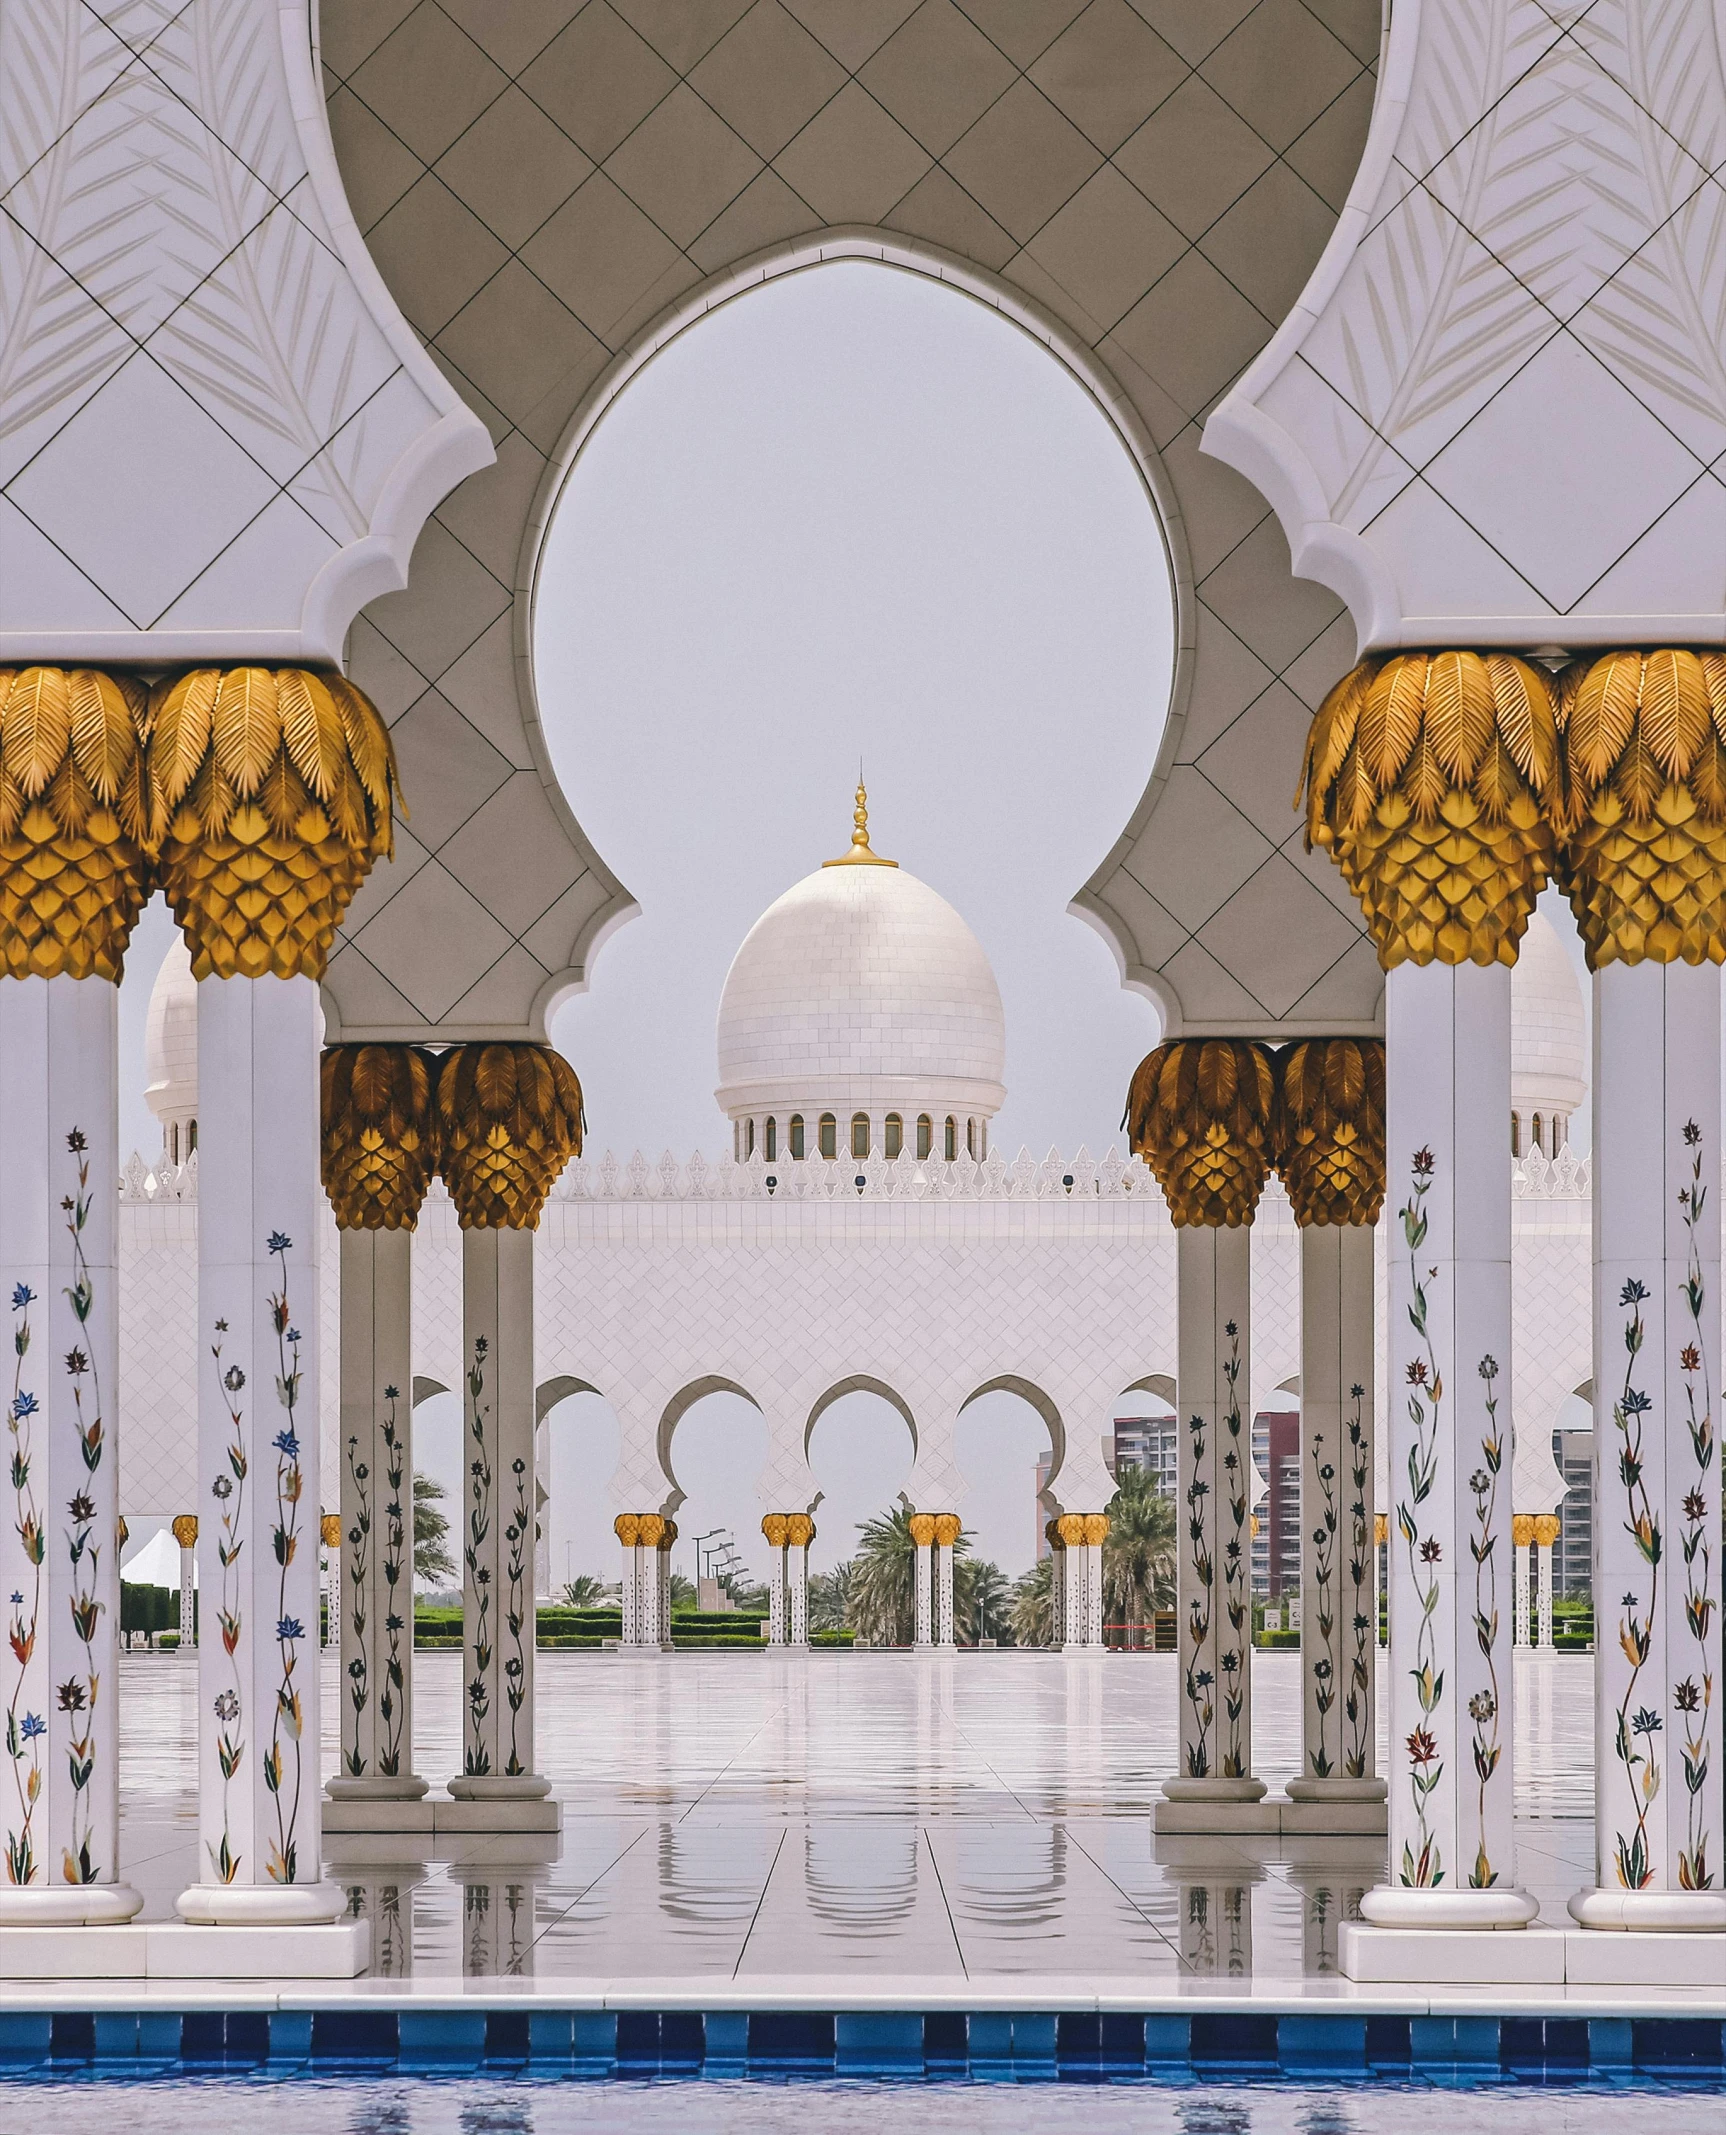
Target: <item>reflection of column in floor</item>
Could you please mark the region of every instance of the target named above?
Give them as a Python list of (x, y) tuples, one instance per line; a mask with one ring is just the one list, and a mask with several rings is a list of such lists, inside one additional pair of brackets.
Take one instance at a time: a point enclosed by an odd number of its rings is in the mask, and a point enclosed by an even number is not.
[(549, 1873), (548, 1867), (532, 1863), (471, 1865), (457, 1861), (450, 1869), (451, 1880), (461, 1888), (461, 1953), (464, 1978), (525, 1978), (533, 1975), (536, 1933), (536, 1891)]
[(1197, 1977), (1249, 1978), (1252, 1970), (1252, 1901), (1250, 1884), (1226, 1878), (1190, 1882), (1183, 1877), (1179, 1887), (1181, 1957)]
[(331, 1877), (345, 1893), (348, 1917), (371, 1923), (371, 1957), (368, 1976), (397, 1979), (413, 1975), (413, 1891), (427, 1879), (427, 1865), (420, 1861), (347, 1860), (352, 1843), (337, 1837), (332, 1843)]
[(1339, 1972), (1339, 1933), (1342, 1922), (1358, 1919), (1361, 1899), (1381, 1874), (1381, 1857), (1376, 1851), (1363, 1857), (1358, 1842), (1320, 1839), (1294, 1842), (1285, 1855), (1289, 1882), (1298, 1894), (1301, 1907), (1301, 1963), (1304, 1977), (1332, 1976)]

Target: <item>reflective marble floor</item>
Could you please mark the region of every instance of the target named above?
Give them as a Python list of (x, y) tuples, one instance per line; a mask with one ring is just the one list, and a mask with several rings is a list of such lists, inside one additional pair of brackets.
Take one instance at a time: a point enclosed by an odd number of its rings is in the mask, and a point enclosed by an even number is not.
[[(540, 1760), (565, 1807), (562, 1839), (468, 1841), (460, 1854), (376, 1838), (336, 1841), (328, 1871), (374, 1921), (374, 1971), (391, 1978), (520, 1977), (697, 1984), (836, 1983), (920, 2000), (1030, 1984), (1306, 1980), (1334, 1972), (1338, 1925), (1382, 1870), (1383, 1842), (1153, 1839), (1147, 1807), (1174, 1757), (1175, 1658), (1006, 1651), (925, 1659), (909, 1654), (542, 1654), (539, 1659)], [(1591, 1659), (1535, 1654), (1518, 1659), (1520, 1876), (1555, 1924), (1591, 1862)], [(123, 1662), (122, 1869), (158, 1918), (195, 1874), (195, 1667), (175, 1657), (135, 1655)], [(1299, 1657), (1277, 1654), (1255, 1660), (1256, 1767), (1274, 1789), (1297, 1768)], [(417, 1657), (418, 1770), (436, 1786), (457, 1768), (459, 1655), (427, 1652)], [(325, 1770), (334, 1769), (335, 1666), (325, 1660)]]

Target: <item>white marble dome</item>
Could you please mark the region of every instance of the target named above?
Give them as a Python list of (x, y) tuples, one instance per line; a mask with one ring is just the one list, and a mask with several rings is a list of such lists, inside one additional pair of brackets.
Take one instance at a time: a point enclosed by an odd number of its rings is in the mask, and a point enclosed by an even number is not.
[(1537, 1145), (1550, 1156), (1567, 1140), (1568, 1121), (1587, 1095), (1586, 1028), (1582, 990), (1572, 958), (1557, 929), (1543, 913), (1535, 911), (1522, 941), (1512, 975), (1512, 1102), (1515, 1154), (1524, 1154)]
[[(737, 953), (723, 988), (717, 1026), (719, 1104), (739, 1127), (739, 1155), (799, 1156), (790, 1139), (790, 1119), (802, 1121), (809, 1156), (816, 1155), (817, 1122), (825, 1115), (838, 1122), (839, 1155), (931, 1153), (914, 1145), (918, 1118), (934, 1121), (937, 1157), (946, 1119), (955, 1119), (959, 1152), (981, 1156), (986, 1124), (1004, 1102), (1004, 1019), (1000, 993), (986, 955), (967, 923), (938, 893), (900, 867), (846, 862), (826, 865), (789, 888), (756, 922)], [(870, 1121), (867, 1150), (854, 1146), (851, 1129), (858, 1120)]]
[(181, 1162), (195, 1144), (194, 1126), (198, 1105), (197, 1056), (197, 983), (193, 977), (189, 950), (183, 937), (177, 935), (159, 969), (149, 1000), (145, 1033), (146, 1103), (163, 1128), (164, 1153), (171, 1162)]

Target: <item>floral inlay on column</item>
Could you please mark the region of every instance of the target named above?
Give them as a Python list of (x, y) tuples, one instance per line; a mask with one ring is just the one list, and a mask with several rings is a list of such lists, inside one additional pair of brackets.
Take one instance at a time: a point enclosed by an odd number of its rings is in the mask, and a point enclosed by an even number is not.
[(1187, 1493), (1189, 1563), (1195, 1592), (1189, 1602), (1186, 1630), (1192, 1649), (1184, 1674), (1183, 1693), (1192, 1714), (1193, 1726), (1186, 1759), (1186, 1775), (1192, 1779), (1211, 1776), (1210, 1731), (1215, 1718), (1214, 1674), (1200, 1664), (1210, 1639), (1215, 1587), (1214, 1562), (1210, 1543), (1209, 1486), (1203, 1473), (1207, 1448), (1207, 1429), (1205, 1416), (1195, 1413), (1189, 1419), (1193, 1474)]
[(1228, 1494), (1229, 1531), (1224, 1544), (1224, 1602), (1230, 1637), (1219, 1653), (1228, 1741), (1222, 1758), (1222, 1777), (1245, 1777), (1250, 1767), (1250, 1747), (1243, 1734), (1246, 1697), (1245, 1673), (1251, 1637), (1251, 1577), (1248, 1481), (1249, 1464), (1243, 1449), (1243, 1427), (1239, 1382), (1241, 1367), (1239, 1327), (1231, 1319), (1223, 1328), (1228, 1347), (1221, 1369), (1227, 1396), (1223, 1423), (1228, 1441), (1222, 1460)]
[[(411, 1650), (412, 1568), (408, 1553), (411, 1483), (405, 1472), (405, 1449), (398, 1423), (399, 1390), (391, 1384), (384, 1389), (386, 1411), (381, 1433), (386, 1457), (385, 1481), (388, 1497), (384, 1508), (385, 1534), (382, 1568), (386, 1594), (384, 1680), (379, 1693), (379, 1715), (384, 1725), (379, 1750), (379, 1770), (385, 1777), (399, 1777), (401, 1764), (401, 1703), (405, 1688), (404, 1638)], [(405, 1596), (400, 1592), (405, 1569), (408, 1578)]]
[(1316, 1632), (1321, 1650), (1313, 1661), (1314, 1701), (1320, 1724), (1319, 1739), (1309, 1754), (1308, 1764), (1315, 1779), (1333, 1777), (1335, 1765), (1325, 1742), (1338, 1695), (1339, 1661), (1337, 1634), (1337, 1599), (1334, 1586), (1340, 1521), (1335, 1463), (1326, 1458), (1326, 1442), (1323, 1434), (1315, 1434), (1310, 1445), (1311, 1470), (1316, 1492), (1306, 1540), (1313, 1552), (1317, 1608)]
[(1487, 1666), (1488, 1683), (1469, 1698), (1468, 1710), (1473, 1729), (1472, 1755), (1478, 1786), (1479, 1841), (1469, 1886), (1488, 1889), (1499, 1880), (1487, 1844), (1487, 1787), (1500, 1763), (1500, 1697), (1496, 1656), (1499, 1631), (1496, 1548), (1498, 1534), (1497, 1494), (1504, 1453), (1494, 1389), (1500, 1367), (1490, 1355), (1482, 1358), (1476, 1370), (1483, 1385), (1486, 1427), (1480, 1443), (1482, 1465), (1471, 1473), (1468, 1483), (1475, 1503), (1470, 1548), (1474, 1566), (1473, 1620), (1477, 1643)]
[(483, 1729), (490, 1712), (490, 1674), (493, 1656), (491, 1569), (482, 1559), (493, 1523), (493, 1475), (489, 1445), (490, 1405), (486, 1398), (487, 1337), (475, 1336), (467, 1379), (470, 1450), (467, 1530), (464, 1555), (475, 1606), (471, 1653), (472, 1671), (467, 1682), (465, 1703), (467, 1736), (464, 1752), (464, 1771), (470, 1776), (484, 1776), (492, 1769)]
[[(69, 1603), (74, 1634), (83, 1652), (82, 1671), (56, 1686), (56, 1703), (69, 1720), (68, 1759), (73, 1802), (70, 1845), (63, 1853), (62, 1870), (67, 1884), (96, 1883), (102, 1870), (92, 1855), (92, 1816), (88, 1793), (95, 1769), (101, 1675), (94, 1649), (104, 1604), (96, 1590), (103, 1546), (95, 1537), (96, 1505), (86, 1490), (80, 1488), (68, 1502), (65, 1540), (71, 1576)], [(76, 1127), (66, 1135), (76, 1174), (74, 1192), (61, 1202), (71, 1243), (72, 1281), (65, 1293), (80, 1335), (87, 1329), (95, 1302), (94, 1285), (83, 1239), (92, 1209), (87, 1137)], [(65, 1356), (65, 1369), (72, 1383), (73, 1421), (84, 1471), (93, 1478), (103, 1462), (105, 1442), (101, 1377), (95, 1346), (82, 1340)]]
[(1355, 1382), (1349, 1390), (1353, 1408), (1347, 1428), (1350, 1457), (1350, 1553), (1348, 1563), (1352, 1648), (1344, 1710), (1350, 1736), (1344, 1759), (1344, 1775), (1352, 1779), (1366, 1776), (1372, 1757), (1371, 1657), (1376, 1636), (1375, 1607), (1375, 1528), (1368, 1514), (1371, 1462), (1363, 1412), (1366, 1388)]
[(301, 1380), (298, 1330), (291, 1324), (287, 1262), (293, 1241), (280, 1231), (270, 1233), (266, 1250), (278, 1264), (280, 1288), (270, 1296), (270, 1313), (277, 1340), (277, 1398), (288, 1419), (271, 1444), (277, 1455), (275, 1479), (276, 1516), (271, 1532), (277, 1575), (276, 1642), (280, 1675), (275, 1694), (270, 1747), (265, 1764), (265, 1782), (275, 1801), (276, 1836), (265, 1867), (271, 1880), (289, 1885), (297, 1880), (297, 1832), (303, 1777), (303, 1714), (295, 1673), (306, 1628), (288, 1609), (288, 1572), (298, 1552), (303, 1479), (296, 1423)]
[(42, 1785), (41, 1744), (48, 1730), (42, 1715), (28, 1709), (26, 1694), (38, 1632), (45, 1537), (32, 1479), (33, 1421), (39, 1410), (38, 1396), (24, 1385), (25, 1362), (31, 1343), (30, 1307), (38, 1300), (27, 1284), (18, 1283), (12, 1294), (14, 1367), (8, 1411), (9, 1469), (13, 1500), (13, 1520), (24, 1561), (32, 1567), (27, 1589), (13, 1589), (8, 1598), (8, 1642), (16, 1670), (7, 1708), (7, 1749), (13, 1768), (17, 1823), (7, 1833), (7, 1875), (12, 1884), (27, 1885), (37, 1881), (33, 1820)]
[(1426, 1353), (1406, 1365), (1408, 1412), (1413, 1429), (1404, 1493), (1397, 1504), (1397, 1521), (1420, 1614), (1412, 1675), (1424, 1722), (1408, 1737), (1409, 1781), (1421, 1844), (1418, 1853), (1405, 1841), (1398, 1879), (1409, 1887), (1436, 1887), (1446, 1874), (1442, 1853), (1429, 1821), (1430, 1799), (1443, 1781), (1445, 1766), (1430, 1721), (1444, 1701), (1444, 1674), (1438, 1663), (1436, 1612), (1439, 1606), (1442, 1545), (1437, 1535), (1423, 1531), (1424, 1511), (1437, 1479), (1443, 1382), (1428, 1325), (1429, 1300), (1416, 1259), (1428, 1233), (1424, 1204), (1432, 1184), (1434, 1161), (1431, 1151), (1422, 1148), (1412, 1157), (1410, 1197), (1399, 1212), (1409, 1259), (1413, 1300), (1408, 1319)]
[(217, 1560), (222, 1574), (217, 1619), (230, 1679), (212, 1703), (218, 1725), (217, 1754), (222, 1783), (222, 1837), (209, 1849), (211, 1868), (223, 1884), (234, 1883), (241, 1865), (241, 1855), (232, 1842), (231, 1784), (242, 1766), (244, 1751), (244, 1691), (239, 1652), (244, 1623), (240, 1566), (244, 1550), (244, 1503), (248, 1466), (241, 1399), (247, 1376), (238, 1364), (223, 1368), (224, 1339), (229, 1331), (227, 1320), (217, 1320), (211, 1355), (230, 1421), (231, 1435), (226, 1450), (227, 1472), (215, 1475), (210, 1490), (218, 1505)]
[(1707, 1300), (1697, 1237), (1708, 1190), (1703, 1186), (1703, 1134), (1693, 1118), (1682, 1131), (1693, 1160), (1689, 1186), (1679, 1197), (1688, 1249), (1683, 1301), (1689, 1322), (1689, 1338), (1681, 1347), (1679, 1360), (1686, 1401), (1685, 1425), (1694, 1471), (1681, 1500), (1680, 1547), (1685, 1576), (1685, 1621), (1696, 1650), (1691, 1667), (1672, 1687), (1672, 1704), (1683, 1737), (1681, 1751), (1687, 1798), (1685, 1843), (1677, 1860), (1680, 1888), (1696, 1891), (1714, 1888), (1714, 1873), (1708, 1862), (1704, 1795), (1709, 1776), (1708, 1721), (1715, 1690), (1710, 1641), (1717, 1604), (1712, 1569), (1710, 1505), (1706, 1486), (1713, 1470), (1716, 1440), (1702, 1319)]
[(507, 1593), (504, 1623), (509, 1646), (503, 1665), (505, 1697), (510, 1712), (508, 1754), (504, 1768), (507, 1775), (516, 1776), (527, 1771), (519, 1750), (520, 1718), (527, 1694), (527, 1649), (536, 1635), (530, 1572), (534, 1535), (534, 1518), (529, 1496), (530, 1482), (525, 1459), (518, 1457), (511, 1463), (515, 1497), (505, 1529)]
[(354, 1512), (342, 1536), (343, 1548), (336, 1573), (347, 1588), (344, 1616), (358, 1650), (346, 1667), (347, 1699), (352, 1725), (341, 1761), (350, 1777), (364, 1777), (366, 1761), (360, 1742), (360, 1727), (372, 1693), (368, 1600), (372, 1542), (372, 1476), (369, 1462), (361, 1458), (358, 1438), (351, 1435), (347, 1441), (346, 1464)]

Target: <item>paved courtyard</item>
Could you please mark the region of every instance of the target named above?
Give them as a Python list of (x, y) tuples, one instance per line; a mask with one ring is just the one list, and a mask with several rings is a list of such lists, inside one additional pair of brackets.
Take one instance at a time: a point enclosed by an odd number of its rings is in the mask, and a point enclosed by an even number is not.
[[(1047, 1982), (1050, 1992), (1310, 1978), (1334, 1971), (1337, 1925), (1381, 1872), (1382, 1842), (1153, 1839), (1147, 1808), (1173, 1757), (1176, 1681), (1174, 1657), (1005, 1652), (953, 1654), (541, 1654), (538, 1690), (541, 1761), (565, 1807), (562, 1840), (441, 1842), (332, 1841), (330, 1872), (374, 1918), (374, 1971), (396, 1978), (517, 1977), (703, 1984), (888, 1987), (899, 2000)], [(1518, 1659), (1521, 1875), (1552, 1924), (1590, 1872), (1592, 1661), (1538, 1654)], [(159, 1918), (195, 1873), (195, 1669), (174, 1656), (133, 1654), (124, 1660), (123, 1871)], [(459, 1655), (428, 1652), (417, 1657), (418, 1770), (436, 1786), (457, 1769)], [(1257, 1770), (1275, 1788), (1296, 1769), (1298, 1657), (1276, 1654), (1255, 1661)], [(334, 1667), (326, 1658), (325, 1770), (334, 1766)]]

